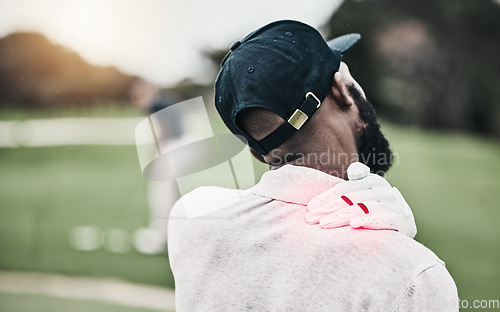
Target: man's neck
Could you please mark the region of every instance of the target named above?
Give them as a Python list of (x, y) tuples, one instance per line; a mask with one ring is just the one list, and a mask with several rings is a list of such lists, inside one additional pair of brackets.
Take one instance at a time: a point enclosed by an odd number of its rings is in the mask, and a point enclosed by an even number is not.
[(298, 153), (294, 155), (295, 157), (291, 160), (278, 165), (270, 165), (270, 169), (274, 170), (288, 164), (298, 166), (303, 166), (321, 171), (333, 176), (347, 180), (347, 168), (352, 163), (358, 161), (358, 153), (349, 153), (326, 150), (322, 152)]

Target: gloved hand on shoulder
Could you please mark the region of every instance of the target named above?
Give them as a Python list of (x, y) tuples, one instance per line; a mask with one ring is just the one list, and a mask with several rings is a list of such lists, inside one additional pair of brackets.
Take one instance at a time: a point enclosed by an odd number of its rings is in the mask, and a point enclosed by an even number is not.
[(385, 229), (398, 231), (412, 238), (416, 235), (417, 231), (412, 211), (397, 188), (393, 187), (381, 176), (370, 173), (370, 168), (358, 161), (349, 166), (347, 171), (349, 180), (341, 183), (311, 199), (307, 207), (306, 221), (310, 224), (319, 224), (322, 228), (331, 229), (346, 226), (357, 228), (380, 230)]

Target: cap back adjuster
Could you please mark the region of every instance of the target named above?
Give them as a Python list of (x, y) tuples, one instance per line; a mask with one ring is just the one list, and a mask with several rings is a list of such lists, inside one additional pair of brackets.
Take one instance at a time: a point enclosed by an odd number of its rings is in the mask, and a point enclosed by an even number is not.
[(259, 141), (254, 141), (266, 154), (274, 148), (278, 146), (288, 138), (299, 130), (303, 125), (314, 113), (321, 105), (321, 102), (317, 96), (312, 92), (306, 92), (305, 101), (295, 111), (290, 118), (270, 134)]
[[(309, 116), (299, 109), (296, 109), (292, 116), (286, 121), (291, 125), (296, 129), (299, 130), (309, 117)], [(313, 92), (307, 92), (305, 96), (307, 100), (307, 96), (311, 96), (319, 103), (316, 107), (316, 109), (320, 107), (321, 103), (321, 102), (316, 96)]]

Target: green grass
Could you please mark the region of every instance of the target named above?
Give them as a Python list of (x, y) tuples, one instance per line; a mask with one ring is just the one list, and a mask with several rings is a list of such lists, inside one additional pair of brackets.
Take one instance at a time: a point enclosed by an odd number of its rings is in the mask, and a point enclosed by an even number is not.
[[(115, 254), (102, 249), (94, 251), (78, 251), (69, 246), (68, 233), (75, 226), (94, 224), (103, 228), (119, 228), (130, 232), (147, 224), (146, 182), (139, 171), (135, 147), (108, 147), (82, 146), (77, 147), (29, 148), (0, 149), (0, 269), (48, 272), (85, 276), (116, 277), (135, 282), (174, 287), (167, 255), (146, 256), (132, 250), (123, 254)], [(456, 282), (462, 299), (500, 299), (500, 228), (498, 224), (500, 220), (500, 179), (500, 143), (461, 134), (429, 132), (384, 125), (394, 151), (398, 154), (398, 162), (386, 176), (391, 183), (399, 188), (413, 209), (419, 231), (416, 238), (443, 259)], [(257, 171), (258, 178), (264, 170), (261, 165)], [(37, 302), (34, 297), (26, 301)]]
[(141, 175), (134, 146), (128, 147), (72, 147), (0, 149), (0, 256), (0, 269), (56, 272), (73, 275), (98, 276), (116, 276), (135, 282), (146, 283), (173, 287), (173, 281), (166, 255), (147, 256), (131, 251), (124, 255), (111, 253), (101, 249), (94, 251), (79, 251), (72, 248), (69, 242), (69, 234), (72, 227), (86, 225), (96, 225), (103, 229), (110, 228), (124, 229), (131, 234), (132, 230), (147, 225), (146, 181)]
[(98, 302), (77, 300), (53, 297), (41, 295), (11, 294), (0, 293), (0, 308), (2, 312), (36, 311), (65, 312), (69, 311), (74, 312), (86, 312), (90, 311), (95, 312), (152, 312), (156, 310), (119, 306)]
[(460, 134), (428, 132), (387, 126), (386, 131), (394, 149), (399, 155), (399, 163), (388, 174), (387, 179), (402, 192), (413, 210), (418, 228), (416, 239), (431, 249), (445, 262), (448, 269), (456, 281), (460, 299), (500, 299), (500, 228), (498, 224), (500, 220), (500, 143)]
[(117, 101), (101, 100), (103, 101), (92, 103), (88, 103), (80, 105), (69, 105), (62, 107), (43, 108), (26, 110), (18, 108), (13, 104), (5, 106), (0, 108), (0, 120), (20, 120), (46, 118), (68, 118), (105, 117), (132, 117), (145, 116), (146, 112), (141, 108), (132, 106), (131, 102), (125, 101)]

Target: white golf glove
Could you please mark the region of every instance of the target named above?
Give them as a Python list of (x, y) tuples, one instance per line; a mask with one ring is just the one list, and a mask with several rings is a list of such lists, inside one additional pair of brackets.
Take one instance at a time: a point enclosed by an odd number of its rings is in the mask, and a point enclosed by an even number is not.
[(357, 162), (350, 165), (347, 171), (349, 180), (341, 183), (311, 199), (307, 207), (306, 221), (310, 224), (319, 224), (322, 228), (331, 229), (349, 225), (353, 228), (396, 230), (412, 238), (416, 235), (417, 231), (412, 211), (397, 188), (391, 186), (385, 179), (378, 175), (370, 173), (370, 168), (361, 163)]

